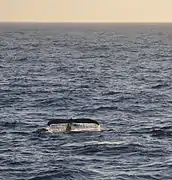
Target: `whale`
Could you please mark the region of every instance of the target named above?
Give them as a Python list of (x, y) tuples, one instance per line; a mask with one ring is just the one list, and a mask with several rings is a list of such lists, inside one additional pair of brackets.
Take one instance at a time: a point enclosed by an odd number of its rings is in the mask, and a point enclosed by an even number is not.
[(87, 118), (83, 118), (73, 119), (74, 118), (69, 119), (51, 118), (52, 119), (48, 119), (48, 121), (47, 126), (49, 127), (39, 129), (38, 133), (39, 132), (52, 132), (50, 133), (57, 132), (75, 132), (92, 131), (101, 131), (100, 129), (100, 125), (98, 121), (91, 119)]
[(50, 119), (47, 124), (49, 126), (52, 124), (56, 124), (69, 123), (69, 124), (76, 123), (91, 123), (99, 125), (99, 124), (96, 120), (85, 118), (81, 118), (77, 119)]

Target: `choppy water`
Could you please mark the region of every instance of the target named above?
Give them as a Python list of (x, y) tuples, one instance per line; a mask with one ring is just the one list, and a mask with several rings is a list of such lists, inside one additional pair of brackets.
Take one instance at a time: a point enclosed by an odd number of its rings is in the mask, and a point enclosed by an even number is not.
[[(172, 175), (172, 24), (166, 24), (40, 24), (0, 24), (0, 153), (0, 180), (52, 180), (56, 179), (73, 180), (101, 179), (106, 180), (114, 179), (125, 180), (171, 179)], [(68, 118), (78, 118), (82, 117), (95, 119), (99, 121), (106, 131), (100, 132), (64, 133), (36, 133), (37, 129), (45, 127), (49, 117)]]

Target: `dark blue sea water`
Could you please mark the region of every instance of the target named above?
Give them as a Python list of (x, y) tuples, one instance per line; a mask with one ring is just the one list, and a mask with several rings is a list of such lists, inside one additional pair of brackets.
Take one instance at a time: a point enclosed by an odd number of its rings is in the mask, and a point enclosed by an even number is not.
[[(89, 179), (98, 180), (147, 180), (151, 179), (168, 180), (172, 179), (172, 24), (0, 24), (0, 154), (0, 180), (85, 180)], [(104, 130), (103, 132), (57, 133), (38, 133), (37, 130), (47, 125), (48, 118), (91, 118), (99, 121)]]

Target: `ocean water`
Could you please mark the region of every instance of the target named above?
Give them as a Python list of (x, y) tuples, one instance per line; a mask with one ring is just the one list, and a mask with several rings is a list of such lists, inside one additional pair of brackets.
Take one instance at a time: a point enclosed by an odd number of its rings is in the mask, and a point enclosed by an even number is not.
[[(85, 180), (89, 179), (100, 180), (147, 180), (151, 179), (168, 180), (172, 179), (172, 24), (14, 24), (0, 23), (0, 30), (0, 158), (0, 180)], [(47, 126), (48, 118), (57, 118), (91, 118), (97, 120), (101, 125), (103, 132), (57, 133), (40, 133), (36, 130)]]

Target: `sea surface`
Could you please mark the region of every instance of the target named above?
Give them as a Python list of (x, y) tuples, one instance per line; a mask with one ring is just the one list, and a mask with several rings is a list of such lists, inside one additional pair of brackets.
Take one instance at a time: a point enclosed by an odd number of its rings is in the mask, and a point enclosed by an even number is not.
[[(0, 180), (120, 180), (172, 180), (172, 175), (172, 24), (68, 24), (35, 24), (0, 23), (0, 30)], [(38, 129), (47, 127), (48, 118), (90, 118), (98, 121), (105, 130), (101, 132), (59, 133), (39, 133)]]

